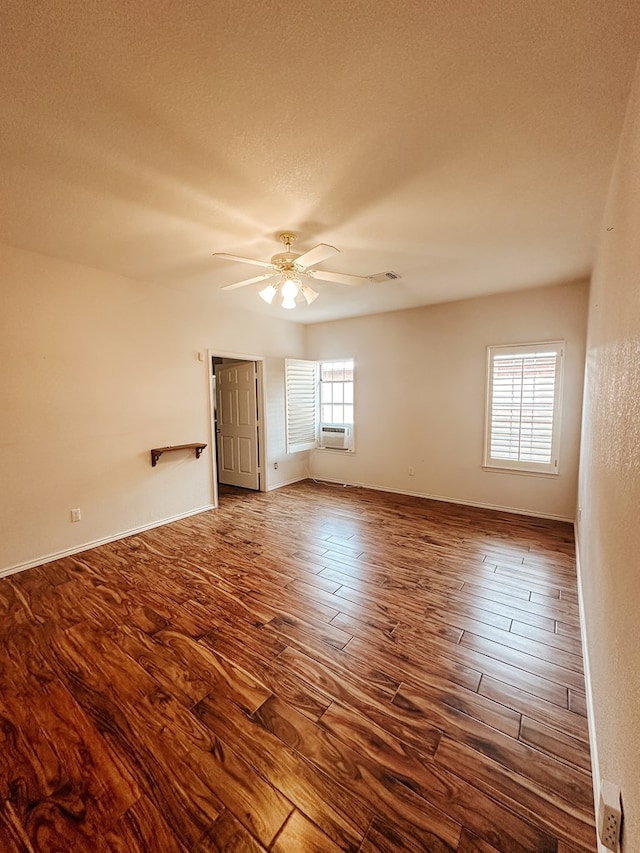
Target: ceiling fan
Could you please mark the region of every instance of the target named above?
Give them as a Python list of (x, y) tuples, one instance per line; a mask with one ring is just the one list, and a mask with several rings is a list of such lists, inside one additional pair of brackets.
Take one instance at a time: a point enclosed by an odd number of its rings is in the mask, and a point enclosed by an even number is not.
[(284, 245), (286, 251), (273, 255), (269, 262), (247, 258), (225, 253), (213, 253), (215, 257), (263, 267), (269, 270), (263, 274), (225, 286), (221, 290), (232, 290), (273, 278), (259, 294), (264, 301), (271, 305), (276, 295), (282, 296), (282, 307), (288, 309), (296, 308), (296, 299), (304, 298), (309, 305), (320, 295), (303, 279), (312, 279), (354, 286), (371, 282), (371, 277), (336, 273), (315, 269), (315, 265), (340, 252), (336, 247), (321, 243), (301, 255), (290, 250), (296, 239), (296, 235), (288, 231), (279, 235), (280, 240)]

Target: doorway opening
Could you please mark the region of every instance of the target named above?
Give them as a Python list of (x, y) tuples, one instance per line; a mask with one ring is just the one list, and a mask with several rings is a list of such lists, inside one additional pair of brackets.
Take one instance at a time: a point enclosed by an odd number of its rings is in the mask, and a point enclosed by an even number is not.
[(265, 444), (264, 439), (263, 358), (253, 356), (209, 351), (208, 356), (210, 395), (210, 414), (213, 503), (216, 507), (226, 494), (249, 494), (256, 491), (265, 491), (263, 457)]

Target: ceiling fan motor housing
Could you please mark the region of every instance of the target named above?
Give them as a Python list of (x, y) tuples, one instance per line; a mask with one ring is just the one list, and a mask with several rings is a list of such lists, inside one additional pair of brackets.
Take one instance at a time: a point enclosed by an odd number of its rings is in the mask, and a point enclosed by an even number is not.
[(286, 246), (286, 251), (281, 253), (275, 254), (271, 259), (271, 264), (283, 271), (296, 271), (294, 265), (297, 258), (300, 257), (300, 253), (295, 253), (290, 251), (292, 244), (296, 241), (297, 237), (293, 232), (284, 232), (279, 235), (281, 242)]
[(300, 257), (300, 253), (286, 252), (278, 253), (271, 257), (271, 264), (280, 269), (284, 269), (294, 264), (298, 257)]

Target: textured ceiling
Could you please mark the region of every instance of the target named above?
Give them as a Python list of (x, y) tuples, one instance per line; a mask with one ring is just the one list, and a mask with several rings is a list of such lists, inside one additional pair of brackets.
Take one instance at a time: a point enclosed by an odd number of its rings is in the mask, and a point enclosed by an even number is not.
[(378, 0), (262, 0), (128, 0), (4, 0), (0, 13), (0, 88), (2, 99), (0, 138), (0, 241), (194, 294), (211, 291), (219, 303), (282, 316), (281, 307), (262, 305), (256, 286), (225, 293), (219, 287), (259, 272), (257, 268), (211, 258), (214, 251), (267, 259), (279, 248), (274, 238), (281, 229), (297, 231), (300, 252), (322, 241), (342, 249), (324, 268), (365, 275), (392, 269), (403, 279), (355, 288), (319, 283), (320, 299), (286, 314), (288, 319), (311, 322), (573, 280), (589, 274), (606, 191), (640, 43), (640, 10), (635, 0)]

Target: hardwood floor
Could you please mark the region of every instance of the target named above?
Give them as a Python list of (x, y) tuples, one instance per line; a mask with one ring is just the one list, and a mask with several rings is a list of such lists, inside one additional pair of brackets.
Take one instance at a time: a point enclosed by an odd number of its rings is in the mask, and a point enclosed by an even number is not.
[(305, 482), (266, 494), (226, 490), (219, 509), (0, 580), (0, 724), (0, 851), (185, 853), (217, 851), (293, 853), (432, 851), (439, 853), (583, 853), (596, 850), (572, 534), (570, 525), (374, 492)]

